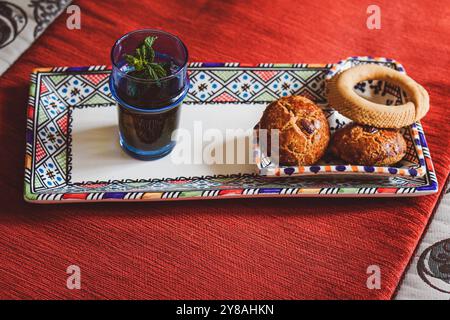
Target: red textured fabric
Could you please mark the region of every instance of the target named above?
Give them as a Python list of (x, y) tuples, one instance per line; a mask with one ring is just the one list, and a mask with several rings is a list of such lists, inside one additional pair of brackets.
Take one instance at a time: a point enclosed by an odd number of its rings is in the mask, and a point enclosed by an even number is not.
[[(382, 199), (292, 199), (220, 200), (160, 203), (78, 204), (43, 206), (27, 204), (22, 200), (26, 110), (29, 74), (34, 67), (109, 64), (109, 50), (115, 39), (127, 31), (144, 27), (160, 28), (179, 35), (189, 47), (191, 61), (288, 62), (334, 62), (351, 55), (368, 55), (392, 57), (403, 63), (408, 73), (430, 92), (432, 109), (423, 122), (441, 188), (449, 172), (449, 160), (450, 12), (448, 1), (377, 1), (382, 13), (382, 30), (366, 29), (367, 7), (372, 1), (255, 1), (86, 1), (75, 1), (82, 9), (82, 29), (72, 31), (65, 28), (66, 15), (62, 15), (0, 79), (0, 202), (0, 298), (9, 298), (285, 298), (289, 299), (312, 298), (391, 298), (436, 204), (439, 195), (416, 198)], [(366, 289), (366, 268), (373, 264), (379, 265), (382, 273), (382, 287), (379, 291)], [(79, 265), (82, 273), (82, 290), (66, 289), (66, 268), (71, 264)]]

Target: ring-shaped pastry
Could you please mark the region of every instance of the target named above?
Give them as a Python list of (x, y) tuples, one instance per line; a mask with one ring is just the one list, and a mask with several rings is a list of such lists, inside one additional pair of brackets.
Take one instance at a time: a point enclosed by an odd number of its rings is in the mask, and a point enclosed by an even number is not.
[[(413, 79), (406, 75), (390, 68), (372, 64), (366, 64), (353, 67), (344, 71), (330, 79), (328, 83), (328, 102), (332, 107), (345, 116), (359, 123), (381, 128), (399, 128), (407, 126), (421, 119), (429, 111), (429, 97), (427, 91)], [(402, 105), (392, 106), (374, 103), (358, 95), (354, 90), (354, 86), (358, 83), (367, 80), (382, 80), (399, 87), (407, 93), (408, 101)]]

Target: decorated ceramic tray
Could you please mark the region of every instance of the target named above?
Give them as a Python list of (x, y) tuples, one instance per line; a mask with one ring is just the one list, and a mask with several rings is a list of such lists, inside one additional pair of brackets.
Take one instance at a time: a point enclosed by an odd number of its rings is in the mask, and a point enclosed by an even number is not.
[[(254, 138), (255, 161), (259, 170), (259, 174), (270, 177), (291, 176), (330, 175), (373, 175), (396, 176), (408, 176), (413, 177), (426, 175), (425, 158), (419, 132), (420, 123), (415, 123), (401, 130), (407, 145), (407, 151), (405, 157), (398, 163), (394, 166), (365, 166), (348, 164), (328, 153), (316, 164), (312, 166), (279, 166), (263, 151), (259, 144), (257, 131), (255, 131)], [(397, 86), (378, 80), (370, 80), (356, 84), (354, 89), (359, 95), (373, 102), (388, 105), (399, 105), (405, 103), (407, 99), (406, 93)], [(350, 57), (332, 66), (326, 75), (325, 79), (328, 80), (337, 74), (347, 69), (357, 65), (371, 63), (382, 64), (392, 68), (402, 73), (405, 73), (404, 67), (397, 62), (391, 59), (364, 57)], [(325, 112), (329, 123), (331, 134), (352, 121), (335, 110), (328, 104), (323, 104), (322, 108)]]
[[(103, 66), (37, 69), (31, 76), (30, 98), (27, 114), (27, 123), (25, 167), (25, 199), (30, 202), (45, 203), (92, 201), (134, 201), (241, 198), (248, 197), (355, 197), (418, 196), (437, 192), (437, 182), (424, 134), (419, 122), (415, 126), (414, 143), (420, 143), (423, 159), (423, 175), (362, 176), (346, 175), (295, 177), (267, 177), (259, 175), (252, 160), (248, 159), (234, 164), (210, 164), (195, 161), (204, 146), (192, 150), (193, 162), (173, 164), (173, 158), (168, 156), (154, 161), (139, 161), (131, 158), (122, 151), (118, 143), (116, 104), (111, 96), (108, 84), (109, 69)], [(238, 145), (247, 146), (250, 157), (253, 149), (251, 137), (246, 129), (254, 127), (268, 103), (281, 96), (293, 94), (303, 94), (326, 108), (325, 89), (325, 76), (336, 65), (278, 64), (244, 65), (236, 63), (191, 63), (189, 67), (191, 86), (181, 112), (180, 128), (189, 132), (211, 128), (225, 133), (227, 129), (242, 129), (240, 135), (233, 137)], [(176, 155), (184, 144), (177, 144), (172, 154)], [(392, 62), (384, 60), (378, 62), (392, 67)], [(337, 120), (334, 126), (341, 125)]]

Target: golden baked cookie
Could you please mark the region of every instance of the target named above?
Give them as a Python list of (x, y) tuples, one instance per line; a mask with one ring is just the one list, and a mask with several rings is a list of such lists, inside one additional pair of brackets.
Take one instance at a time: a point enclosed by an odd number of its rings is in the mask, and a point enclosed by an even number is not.
[(332, 153), (350, 164), (361, 165), (387, 166), (392, 165), (400, 161), (405, 155), (407, 147), (404, 137), (398, 130), (392, 129), (381, 129), (369, 126), (352, 123), (340, 129), (333, 136), (330, 149)]
[(259, 124), (259, 129), (268, 129), (268, 146), (270, 151), (270, 130), (275, 129), (279, 129), (279, 159), (280, 165), (288, 166), (307, 165), (311, 165), (315, 163), (322, 157), (326, 150), (330, 139), (330, 133), (327, 119), (321, 108), (305, 97), (301, 96), (287, 96), (273, 102), (268, 106), (264, 112)]

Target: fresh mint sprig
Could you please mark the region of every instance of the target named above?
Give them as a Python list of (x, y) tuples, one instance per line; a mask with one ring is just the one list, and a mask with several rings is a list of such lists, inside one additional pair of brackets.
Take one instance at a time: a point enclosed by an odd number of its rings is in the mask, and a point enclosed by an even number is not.
[(158, 38), (155, 36), (150, 36), (145, 38), (143, 42), (136, 50), (136, 55), (125, 55), (125, 59), (130, 66), (134, 67), (133, 76), (136, 76), (140, 78), (152, 80), (157, 80), (167, 75), (167, 72), (161, 64), (154, 62), (155, 56), (155, 52), (153, 48), (153, 45)]

